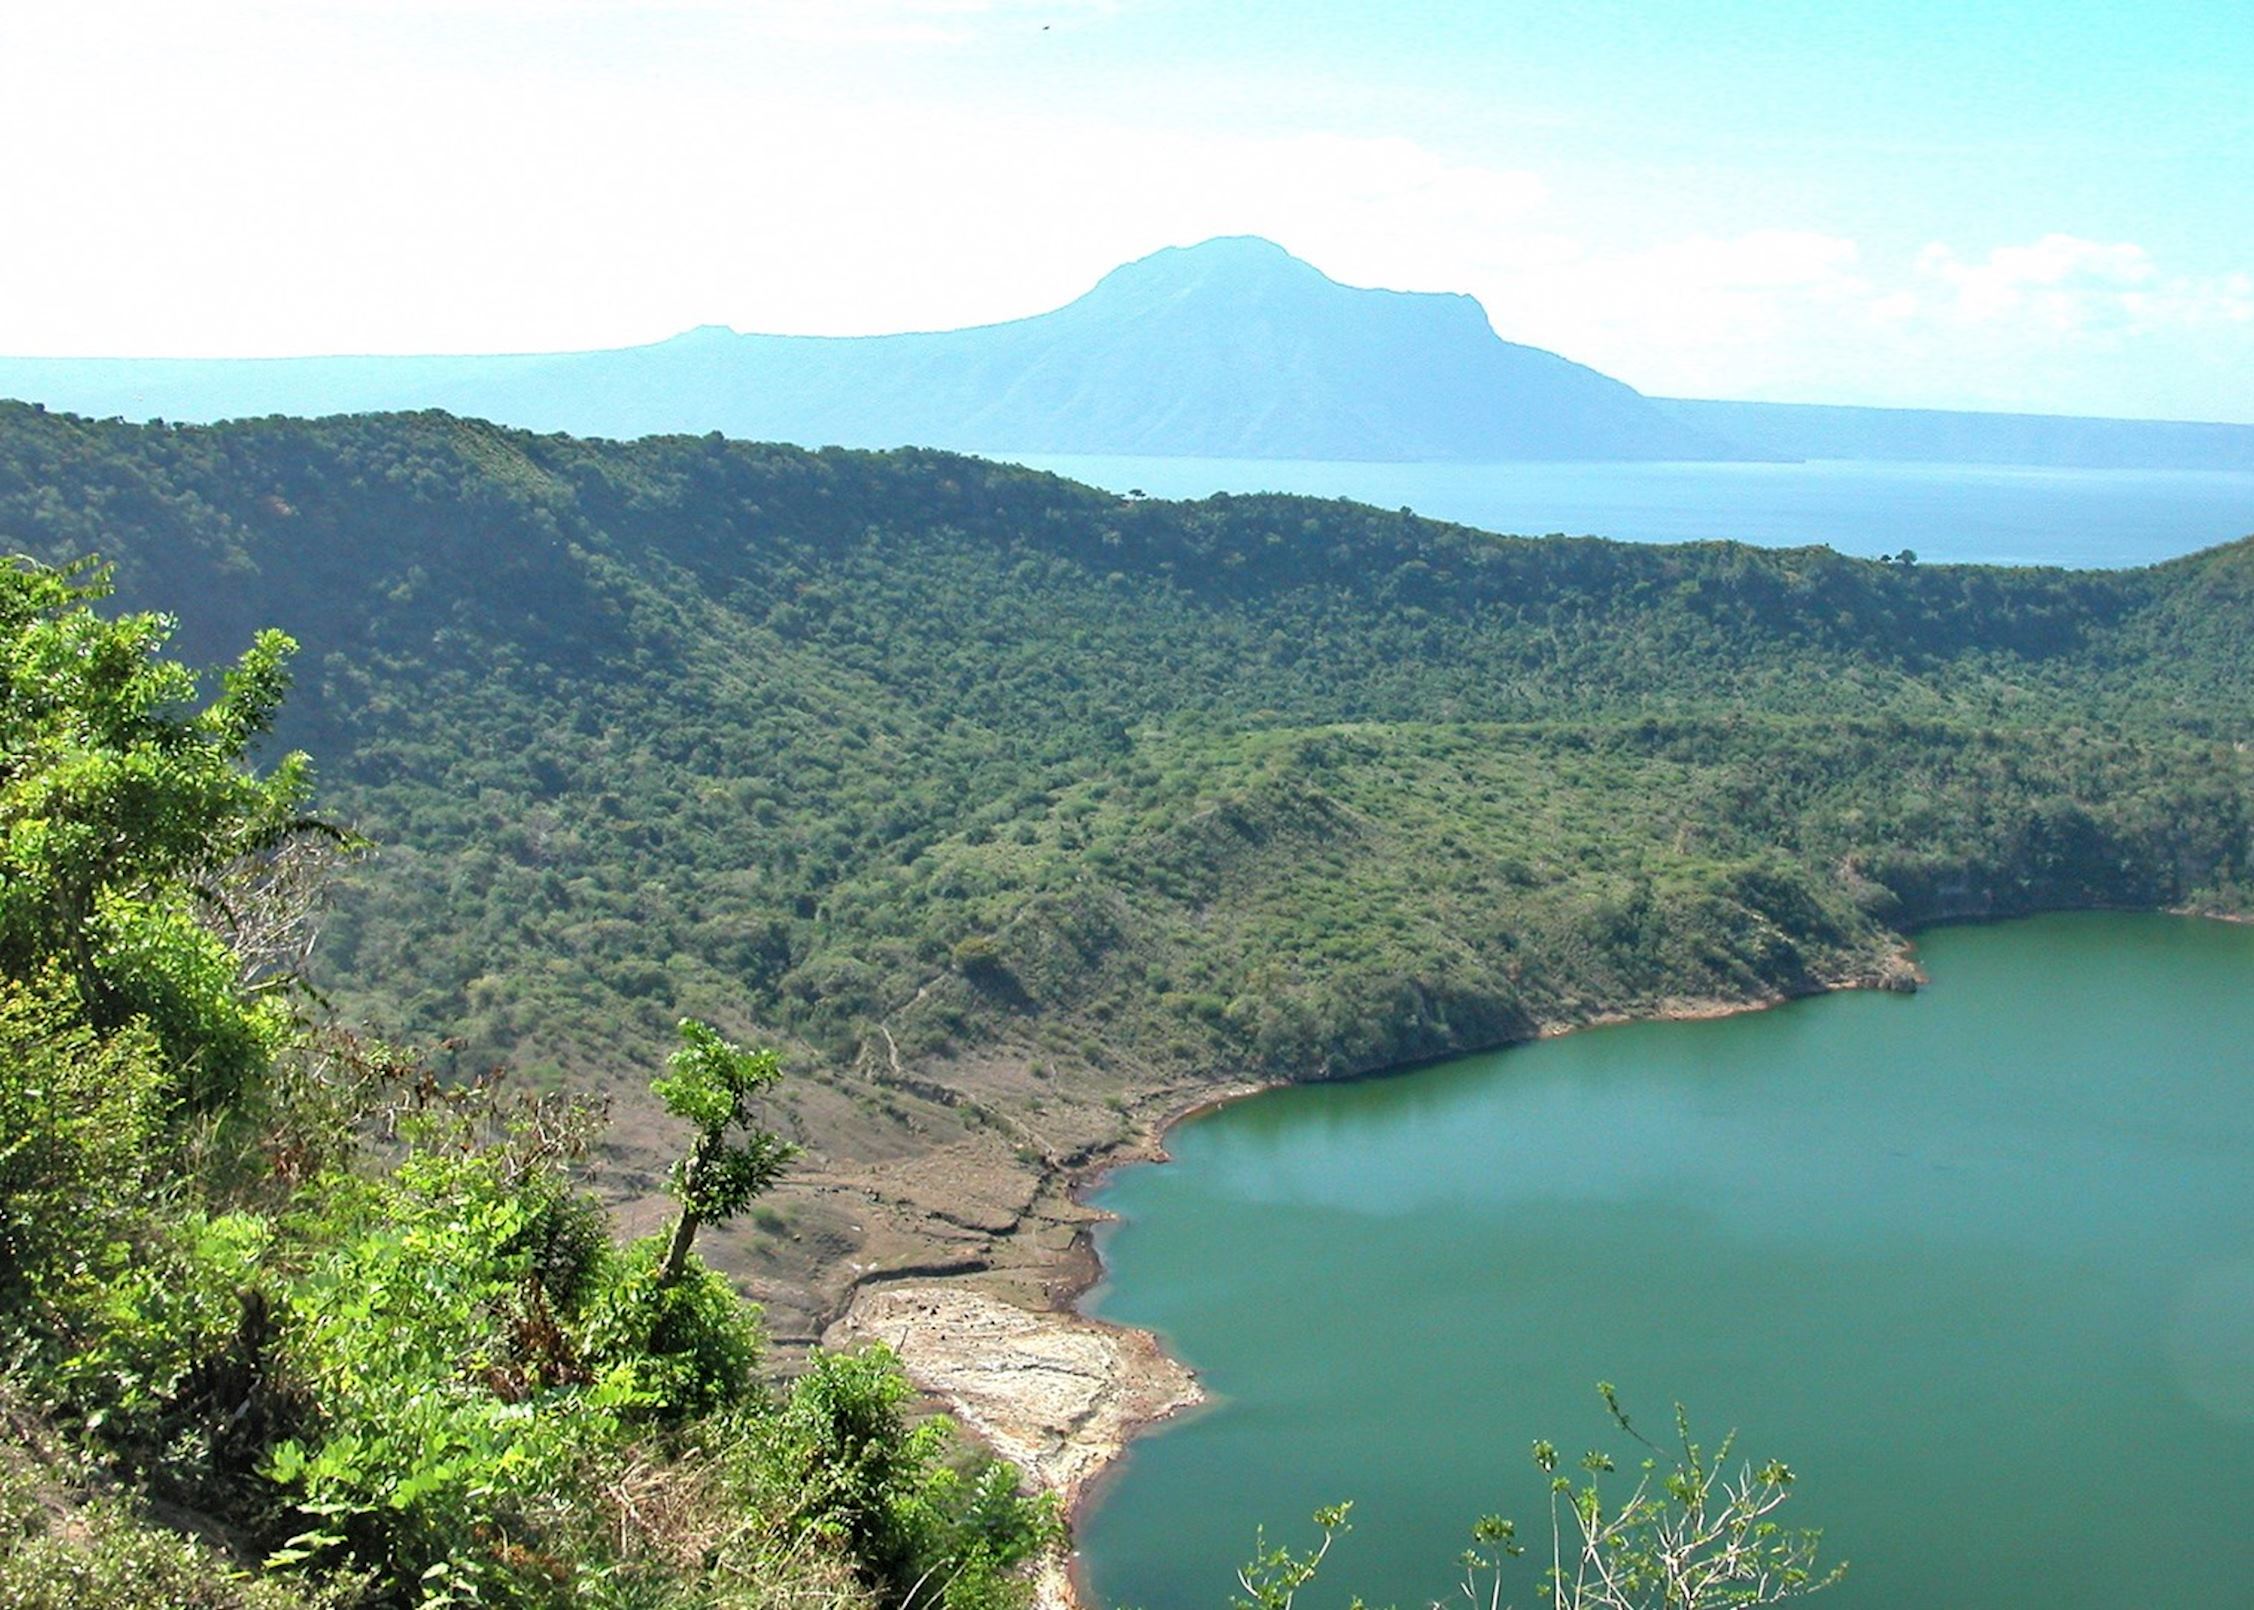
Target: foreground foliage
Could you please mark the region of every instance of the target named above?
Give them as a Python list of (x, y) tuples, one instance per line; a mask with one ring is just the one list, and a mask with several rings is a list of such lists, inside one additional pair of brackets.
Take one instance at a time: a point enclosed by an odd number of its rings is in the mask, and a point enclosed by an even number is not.
[[(1551, 1482), (1550, 1550), (1535, 1586), (1550, 1610), (1725, 1610), (1774, 1604), (1814, 1594), (1842, 1579), (1846, 1565), (1818, 1569), (1819, 1531), (1786, 1528), (1773, 1517), (1791, 1497), (1797, 1477), (1781, 1460), (1732, 1466), (1735, 1432), (1711, 1449), (1694, 1441), (1683, 1406), (1675, 1406), (1675, 1444), (1666, 1449), (1637, 1431), (1609, 1382), (1598, 1387), (1614, 1425), (1646, 1449), (1630, 1489), (1615, 1501), (1605, 1487), (1620, 1468), (1612, 1454), (1592, 1449), (1579, 1460), (1582, 1478), (1562, 1473), (1556, 1445), (1539, 1439), (1532, 1446), (1532, 1461)], [(1350, 1529), (1348, 1503), (1315, 1512), (1319, 1543), (1305, 1553), (1259, 1541), (1253, 1559), (1240, 1568), (1234, 1610), (1291, 1610), (1299, 1593), (1315, 1580), (1337, 1538)], [(1513, 1522), (1490, 1514), (1474, 1524), (1471, 1545), (1461, 1556), (1463, 1601), (1474, 1610), (1502, 1610), (1512, 1602), (1513, 1567), (1529, 1553)]]
[(820, 1358), (785, 1390), (761, 1378), (759, 1316), (690, 1247), (697, 1221), (734, 1213), (771, 1180), (786, 1155), (765, 1132), (729, 1142), (773, 1065), (691, 1021), (666, 1094), (698, 1129), (680, 1171), (685, 1233), (621, 1246), (573, 1170), (600, 1129), (597, 1110), (557, 1095), (516, 1095), (499, 1079), (446, 1083), (408, 1057), (311, 1024), (291, 975), (238, 939), (276, 940), (307, 911), (274, 876), (297, 838), (336, 839), (301, 813), (310, 779), (299, 754), (254, 773), (246, 757), (280, 700), (287, 642), (262, 636), (201, 708), (190, 673), (159, 655), (167, 624), (153, 616), (99, 619), (100, 576), (14, 565), (0, 575), (0, 1317), (0, 1605), (564, 1604), (1012, 1607), (1026, 1598), (1022, 1568), (1056, 1533), (1049, 1505), (1020, 1496), (1010, 1471), (966, 1455), (943, 1422), (907, 1423), (905, 1383), (887, 1352)]

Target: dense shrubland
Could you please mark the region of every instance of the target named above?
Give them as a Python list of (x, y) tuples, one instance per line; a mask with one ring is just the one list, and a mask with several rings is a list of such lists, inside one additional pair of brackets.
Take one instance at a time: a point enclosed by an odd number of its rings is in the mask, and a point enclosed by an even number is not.
[(2085, 904), (2239, 906), (2244, 897), (2254, 549), (2242, 544), (2143, 572), (2088, 573), (1869, 562), (1826, 551), (1507, 539), (1350, 504), (1284, 497), (1132, 501), (1015, 468), (929, 452), (817, 452), (686, 437), (617, 444), (527, 435), (436, 415), (142, 428), (0, 411), (0, 538), (54, 559), (95, 548), (115, 557), (126, 598), (169, 601), (195, 651), (213, 655), (275, 621), (309, 646), (285, 734), (321, 760), (331, 807), (386, 847), (354, 875), (317, 964), (339, 1000), (416, 1035), (584, 1081), (641, 1062), (685, 1012), (853, 1058), (883, 1022), (909, 1056), (942, 1057), (998, 1041), (1066, 1062), (1117, 1051), (1174, 1071), (1364, 1069), (1674, 996), (1763, 994), (1870, 971), (1904, 927), (1938, 917)]
[(405, 1055), (326, 1026), (281, 958), (313, 907), (302, 895), (303, 849), (339, 838), (303, 811), (311, 782), (301, 754), (250, 770), (244, 756), (278, 711), (289, 642), (262, 634), (204, 703), (152, 615), (97, 618), (98, 575), (0, 568), (0, 1606), (460, 1604), (1006, 1606), (1024, 1602), (1023, 1566), (1055, 1533), (1048, 1505), (1018, 1496), (1013, 1472), (964, 1453), (941, 1420), (910, 1425), (905, 1382), (885, 1352), (815, 1356), (787, 1388), (762, 1376), (759, 1313), (689, 1250), (697, 1225), (738, 1212), (787, 1159), (749, 1105), (773, 1070), (701, 1025), (687, 1025), (663, 1092), (698, 1128), (678, 1175), (681, 1234), (621, 1244), (573, 1169), (599, 1131), (600, 1112), (576, 1097), (511, 1093), (505, 1080), (443, 1081)]

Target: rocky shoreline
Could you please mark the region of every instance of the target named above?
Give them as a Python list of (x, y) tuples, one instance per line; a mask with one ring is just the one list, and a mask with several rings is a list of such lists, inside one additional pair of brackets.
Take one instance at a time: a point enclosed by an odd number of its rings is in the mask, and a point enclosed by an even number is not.
[[(1080, 1313), (1079, 1302), (1103, 1275), (1089, 1230), (1109, 1216), (1082, 1201), (1117, 1167), (1167, 1160), (1163, 1138), (1176, 1124), (1278, 1085), (1246, 1081), (1211, 1089), (1188, 1101), (1165, 1097), (1124, 1143), (1045, 1182), (1045, 1190), (1077, 1208), (1071, 1243), (1040, 1261), (1043, 1279), (1013, 1266), (947, 1272), (941, 1285), (916, 1277), (872, 1273), (855, 1285), (845, 1306), (820, 1337), (828, 1348), (880, 1341), (895, 1352), (911, 1382), (995, 1453), (1016, 1465), (1035, 1489), (1055, 1494), (1071, 1527), (1094, 1488), (1137, 1434), (1207, 1401), (1194, 1373), (1155, 1334)], [(1083, 1610), (1074, 1553), (1067, 1552), (1044, 1563), (1037, 1577), (1036, 1610)]]
[[(1034, 1312), (966, 1286), (888, 1285), (861, 1292), (833, 1332), (836, 1342), (881, 1341), (893, 1349), (916, 1388), (940, 1402), (991, 1450), (1018, 1466), (1036, 1488), (1057, 1494), (1068, 1515), (1137, 1432), (1205, 1400), (1193, 1375), (1149, 1332), (1106, 1324), (1071, 1312)], [(1040, 1574), (1038, 1602), (1046, 1610), (1069, 1610), (1079, 1604), (1068, 1559), (1051, 1559)]]

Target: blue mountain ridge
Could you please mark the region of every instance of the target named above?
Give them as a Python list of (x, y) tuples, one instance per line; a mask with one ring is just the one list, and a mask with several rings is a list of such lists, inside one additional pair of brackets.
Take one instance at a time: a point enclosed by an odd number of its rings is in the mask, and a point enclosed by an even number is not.
[(922, 445), (995, 454), (1092, 454), (1381, 461), (1678, 460), (1908, 457), (2013, 462), (2254, 468), (2254, 426), (2198, 426), (1657, 399), (1547, 350), (1501, 340), (1471, 296), (1347, 287), (1265, 239), (1240, 235), (1160, 251), (1117, 268), (1064, 308), (1014, 321), (949, 331), (858, 337), (745, 334), (710, 325), (643, 347), (554, 354), (256, 359), (0, 358), (0, 395), (97, 416), (204, 422), (233, 417), (439, 408), (521, 427), (614, 437), (706, 432), (811, 445)]

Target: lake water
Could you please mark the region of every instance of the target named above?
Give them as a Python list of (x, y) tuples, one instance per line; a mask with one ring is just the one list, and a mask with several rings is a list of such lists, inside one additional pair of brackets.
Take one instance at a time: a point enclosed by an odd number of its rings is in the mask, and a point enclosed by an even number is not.
[(1763, 546), (1822, 544), (1863, 558), (1911, 549), (1927, 561), (2115, 567), (2152, 563), (2254, 534), (2254, 472), (2095, 470), (1831, 461), (1796, 464), (1671, 463), (1487, 465), (1035, 456), (1027, 464), (1119, 492), (1138, 488), (1157, 498), (1200, 498), (1215, 492), (1285, 491), (1356, 500), (1508, 533), (1597, 535), (1653, 543), (1727, 538)]
[(1546, 1548), (1546, 1502), (1528, 1441), (1637, 1453), (1607, 1422), (1592, 1383), (1612, 1380), (1643, 1427), (1662, 1431), (1678, 1398), (1707, 1433), (1741, 1428), (1743, 1454), (1786, 1458), (1802, 1478), (1784, 1517), (1826, 1529), (1826, 1555), (1854, 1562), (1834, 1610), (2248, 1606), (2254, 1594), (2254, 929), (2155, 916), (2076, 915), (1933, 932), (1920, 945), (1934, 982), (1920, 995), (1840, 994), (1728, 1020), (1605, 1028), (1387, 1079), (1277, 1091), (1180, 1126), (1169, 1165), (1123, 1171), (1099, 1199), (1115, 1213), (1096, 1312), (1160, 1331), (1218, 1395), (1215, 1406), (1140, 1441), (1083, 1526), (1084, 1556), (1100, 1603), (1167, 1610), (1223, 1605), (1258, 1525), (1303, 1542), (1315, 1506), (1352, 1497), (1354, 1525), (1301, 1605), (1424, 1604), (1454, 1592), (1453, 1560), (1479, 1513), (1506, 1513)]

